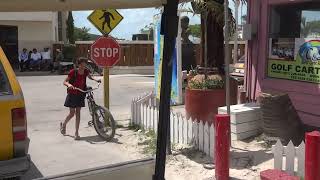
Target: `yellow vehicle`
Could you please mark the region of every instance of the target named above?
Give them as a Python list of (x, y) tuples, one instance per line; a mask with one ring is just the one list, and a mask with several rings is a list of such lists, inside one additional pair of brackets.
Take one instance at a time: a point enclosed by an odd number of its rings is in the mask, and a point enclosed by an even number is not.
[(14, 72), (10, 64), (1, 47), (0, 48), (0, 179), (5, 178), (15, 177), (19, 177), (29, 169), (30, 163), (30, 158), (28, 154), (29, 139), (27, 136), (27, 122), (25, 104), (22, 91), (18, 81), (17, 80)]

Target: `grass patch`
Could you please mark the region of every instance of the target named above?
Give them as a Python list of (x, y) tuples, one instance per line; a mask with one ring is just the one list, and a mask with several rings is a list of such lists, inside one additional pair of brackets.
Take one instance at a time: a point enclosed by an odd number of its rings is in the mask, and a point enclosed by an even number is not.
[[(157, 135), (155, 131), (151, 129), (147, 130), (138, 125), (130, 123), (128, 127), (129, 130), (134, 130), (132, 131), (138, 132), (139, 140), (138, 145), (141, 146), (145, 146), (141, 149), (143, 149), (142, 153), (147, 154), (154, 156), (156, 154), (157, 146)], [(177, 146), (177, 144), (171, 143), (172, 150), (173, 148), (174, 150)]]
[(143, 152), (144, 154), (148, 154), (152, 155), (152, 156), (156, 154), (157, 144), (157, 136), (155, 132), (156, 131), (150, 130), (146, 131), (142, 130), (140, 135), (139, 137), (139, 141), (141, 141), (137, 144), (140, 145), (144, 146), (143, 148)]

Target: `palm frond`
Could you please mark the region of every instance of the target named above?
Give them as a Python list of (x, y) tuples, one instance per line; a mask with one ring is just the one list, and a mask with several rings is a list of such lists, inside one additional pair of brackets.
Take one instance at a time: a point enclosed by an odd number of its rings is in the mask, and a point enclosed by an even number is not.
[[(193, 9), (196, 14), (200, 14), (205, 15), (205, 14), (210, 12), (210, 16), (216, 19), (217, 23), (222, 27), (224, 26), (224, 7), (223, 3), (219, 2), (217, 1), (219, 0), (193, 0), (191, 3), (191, 5)], [(234, 18), (232, 15), (232, 10), (229, 8), (228, 10), (230, 15), (229, 18), (230, 30), (230, 34), (231, 36), (234, 32), (236, 27), (236, 23)], [(240, 1), (245, 3), (248, 0), (242, 0)]]

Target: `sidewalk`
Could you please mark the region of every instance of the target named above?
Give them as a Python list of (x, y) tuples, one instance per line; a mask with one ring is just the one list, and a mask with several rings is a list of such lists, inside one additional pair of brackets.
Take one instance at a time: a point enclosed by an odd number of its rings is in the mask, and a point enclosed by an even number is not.
[[(154, 67), (152, 66), (137, 66), (133, 67), (123, 66), (116, 66), (112, 68), (110, 68), (110, 75), (118, 75), (131, 74), (150, 75), (154, 75)], [(17, 70), (15, 70), (15, 74), (18, 76), (46, 76), (61, 75), (56, 72), (54, 73), (52, 73), (48, 71), (29, 71), (21, 72)]]
[(48, 71), (24, 71), (26, 72), (15, 71), (16, 76), (55, 76), (60, 74), (57, 73), (52, 73)]
[[(231, 141), (230, 160), (230, 171), (231, 179), (242, 180), (259, 180), (259, 173), (264, 170), (271, 169), (274, 167), (273, 160), (273, 155), (270, 147), (266, 147), (266, 142), (263, 141), (260, 136), (256, 137), (252, 137), (242, 141)], [(199, 179), (206, 180), (213, 179), (215, 172), (213, 168), (213, 170), (207, 169), (202, 166), (207, 162), (212, 162), (212, 159), (203, 153), (193, 151), (193, 149), (182, 149), (177, 151), (175, 155), (169, 157), (167, 174), (168, 172), (169, 177), (179, 177), (181, 179)], [(171, 112), (178, 114), (182, 116), (186, 117), (186, 113), (184, 104), (179, 106), (171, 106)]]

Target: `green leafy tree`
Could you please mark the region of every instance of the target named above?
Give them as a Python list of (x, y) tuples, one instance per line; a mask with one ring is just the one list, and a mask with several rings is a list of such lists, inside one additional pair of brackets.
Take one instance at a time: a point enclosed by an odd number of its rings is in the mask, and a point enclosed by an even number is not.
[(189, 25), (190, 35), (193, 35), (191, 36), (196, 37), (200, 38), (201, 36), (201, 25), (200, 24), (197, 24), (193, 25)]
[(70, 44), (75, 44), (75, 37), (74, 33), (75, 29), (74, 25), (74, 21), (72, 13), (72, 12), (71, 10), (68, 14), (68, 18), (66, 24), (67, 22), (67, 37), (69, 41)]
[(143, 34), (148, 34), (150, 40), (153, 40), (154, 25), (155, 24), (151, 23), (150, 24), (145, 26), (144, 28), (140, 29), (140, 33)]
[(144, 28), (140, 29), (140, 33), (142, 34), (146, 34), (151, 33), (149, 32), (153, 29), (152, 25), (146, 25)]
[(304, 16), (301, 20), (301, 33), (302, 37), (306, 38), (311, 35), (313, 34), (319, 36), (320, 34), (320, 22), (319, 20), (315, 21), (311, 21), (307, 22), (306, 18)]
[(85, 27), (79, 28), (75, 27), (74, 32), (74, 36), (75, 40), (80, 41), (87, 41), (92, 40), (91, 38), (91, 34), (89, 33), (90, 29), (90, 28)]

